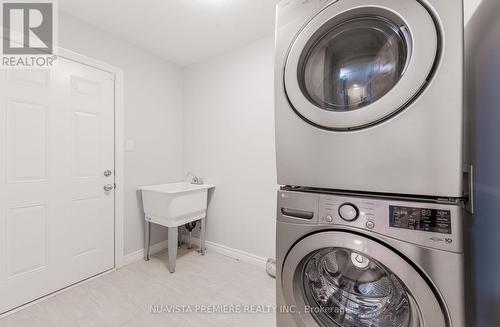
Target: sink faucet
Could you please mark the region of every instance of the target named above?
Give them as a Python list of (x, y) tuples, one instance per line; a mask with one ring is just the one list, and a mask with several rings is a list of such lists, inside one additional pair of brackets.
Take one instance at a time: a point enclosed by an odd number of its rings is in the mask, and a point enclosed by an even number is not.
[(186, 176), (190, 183), (193, 184), (203, 184), (203, 180), (199, 177), (190, 172), (188, 172), (188, 174)]

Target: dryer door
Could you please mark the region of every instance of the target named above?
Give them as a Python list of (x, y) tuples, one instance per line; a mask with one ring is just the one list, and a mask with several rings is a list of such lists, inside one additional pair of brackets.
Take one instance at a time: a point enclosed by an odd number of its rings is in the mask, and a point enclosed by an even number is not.
[(394, 115), (407, 106), (422, 91), (431, 75), (438, 56), (438, 33), (431, 14), (416, 0), (342, 0), (334, 2), (320, 12), (307, 23), (298, 34), (289, 51), (284, 70), (284, 80), (285, 90), (290, 102), (297, 114), (310, 123), (319, 127), (334, 130), (351, 130), (366, 127), (382, 121)]
[(311, 235), (301, 240), (291, 249), (284, 262), (282, 277), (282, 286), (286, 302), (291, 308), (298, 326), (304, 327), (319, 326), (366, 327), (438, 327), (449, 326), (449, 322), (442, 310), (442, 303), (437, 297), (433, 289), (416, 269), (395, 252), (380, 243), (347, 231), (328, 231)]

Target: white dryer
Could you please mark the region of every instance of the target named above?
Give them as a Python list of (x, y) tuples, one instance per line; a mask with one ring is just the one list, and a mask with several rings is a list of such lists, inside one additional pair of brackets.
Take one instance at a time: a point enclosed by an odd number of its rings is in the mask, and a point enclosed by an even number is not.
[(277, 160), (278, 184), (343, 190), (450, 197), (462, 197), (463, 154), (463, 3), (456, 0), (284, 0), (277, 7), (275, 93)]

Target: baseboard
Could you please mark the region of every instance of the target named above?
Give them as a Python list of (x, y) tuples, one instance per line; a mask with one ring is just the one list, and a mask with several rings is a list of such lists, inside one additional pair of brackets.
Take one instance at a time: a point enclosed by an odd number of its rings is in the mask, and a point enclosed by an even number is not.
[[(130, 264), (144, 259), (144, 249), (140, 249), (124, 256), (122, 264), (122, 267)], [(167, 249), (167, 241), (163, 241), (158, 243), (157, 243), (150, 246), (150, 254), (154, 254), (162, 251), (166, 249)]]
[[(212, 251), (237, 260), (243, 262), (258, 266), (265, 270), (266, 266), (267, 258), (262, 257), (236, 249), (220, 244), (214, 242), (206, 241), (206, 247), (207, 251)], [(200, 243), (198, 238), (193, 237), (192, 240), (193, 245), (195, 246)], [(183, 235), (181, 240), (185, 243), (189, 242), (188, 241), (188, 235)]]
[[(265, 269), (266, 267), (267, 258), (262, 257), (220, 244), (214, 242), (206, 241), (206, 247), (207, 251), (213, 251), (214, 253), (218, 253), (237, 260), (243, 262), (255, 265)], [(144, 257), (144, 250), (141, 249), (124, 256), (123, 261), (123, 266), (142, 260)], [(150, 254), (155, 254), (168, 248), (168, 241), (163, 241), (150, 246)], [(187, 244), (188, 240), (188, 235), (180, 235), (182, 242)], [(199, 244), (199, 238), (192, 237), (192, 242), (195, 247)]]
[(208, 251), (212, 251), (235, 259), (240, 261), (258, 266), (265, 270), (266, 266), (267, 258), (262, 257), (249, 253), (222, 245), (214, 242), (206, 241), (206, 247)]

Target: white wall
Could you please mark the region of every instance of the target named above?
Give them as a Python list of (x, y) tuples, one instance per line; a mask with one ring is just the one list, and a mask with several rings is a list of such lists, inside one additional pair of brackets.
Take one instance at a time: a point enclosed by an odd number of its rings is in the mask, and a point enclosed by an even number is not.
[[(60, 17), (59, 28), (59, 42), (62, 47), (105, 62), (123, 69), (125, 74), (125, 138), (135, 142), (135, 152), (126, 152), (125, 165), (125, 255), (143, 248), (143, 217), (141, 204), (136, 192), (137, 186), (182, 180), (182, 72), (181, 68), (146, 52), (101, 30), (63, 13)], [(166, 239), (166, 231), (157, 227), (153, 230), (152, 243)]]
[[(207, 240), (263, 257), (275, 257), (275, 247), (276, 175), (275, 177), (273, 61), (274, 46), (272, 37), (260, 40), (242, 48), (182, 69), (104, 31), (63, 12), (59, 21), (60, 45), (65, 48), (114, 65), (123, 69), (125, 73), (125, 139), (135, 141), (135, 152), (125, 152), (125, 255), (143, 248), (143, 216), (137, 186), (182, 180), (185, 172), (192, 171), (218, 186), (210, 202)], [(159, 226), (153, 229), (153, 243), (164, 240), (167, 232)]]
[(184, 73), (184, 168), (204, 178), (206, 182), (218, 185), (210, 202), (207, 225), (207, 240), (259, 256), (274, 258), (275, 248), (276, 187), (274, 129), (274, 92), (273, 83), (274, 47), (273, 38), (269, 37), (222, 55), (185, 68)]

